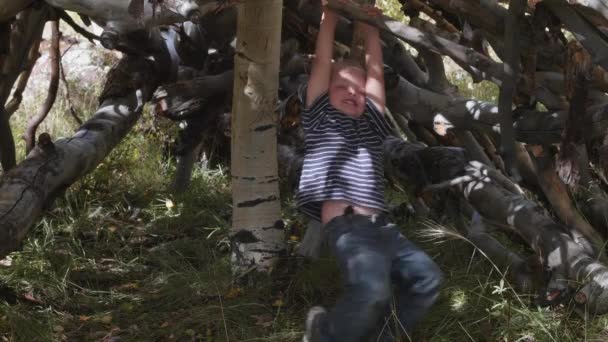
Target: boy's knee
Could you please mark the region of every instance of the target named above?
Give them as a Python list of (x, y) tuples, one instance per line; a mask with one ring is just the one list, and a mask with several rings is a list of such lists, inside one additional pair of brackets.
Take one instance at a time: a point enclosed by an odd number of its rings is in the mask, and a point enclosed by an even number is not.
[(365, 298), (369, 305), (381, 310), (389, 304), (392, 295), (390, 283), (386, 281), (378, 279), (371, 279), (363, 284), (361, 293)]

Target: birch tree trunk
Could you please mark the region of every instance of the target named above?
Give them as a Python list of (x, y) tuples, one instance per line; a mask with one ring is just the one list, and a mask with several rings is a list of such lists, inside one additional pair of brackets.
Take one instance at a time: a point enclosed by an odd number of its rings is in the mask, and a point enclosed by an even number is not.
[(285, 248), (281, 217), (277, 161), (277, 99), (282, 9), (282, 0), (258, 0), (245, 2), (238, 6), (237, 35), (237, 46), (235, 56), (235, 67), (232, 126), (232, 158), (231, 163), (233, 198), (232, 247), (232, 263), (235, 274), (242, 274), (251, 269), (263, 272), (269, 272), (278, 256)]

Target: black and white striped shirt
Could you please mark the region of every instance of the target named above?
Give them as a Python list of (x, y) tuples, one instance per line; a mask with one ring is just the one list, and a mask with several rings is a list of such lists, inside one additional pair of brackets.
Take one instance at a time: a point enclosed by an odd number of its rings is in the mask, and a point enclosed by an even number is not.
[(365, 113), (357, 119), (342, 113), (330, 104), (328, 94), (326, 93), (314, 101), (311, 106), (302, 110), (302, 125), (305, 136), (305, 157), (296, 200), (298, 208), (305, 214), (320, 221), (322, 202), (329, 200), (345, 200), (357, 205), (383, 210), (387, 210), (384, 197), (382, 143), (387, 136), (392, 134), (391, 126), (371, 100), (366, 99)]

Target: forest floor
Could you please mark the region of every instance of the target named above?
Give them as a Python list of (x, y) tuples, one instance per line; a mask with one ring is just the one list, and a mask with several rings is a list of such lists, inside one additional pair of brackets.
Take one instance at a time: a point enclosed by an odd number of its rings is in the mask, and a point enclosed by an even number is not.
[[(284, 217), (289, 251), (270, 275), (246, 280), (234, 280), (231, 275), (229, 235), (231, 214), (230, 180), (227, 169), (197, 164), (187, 193), (175, 197), (169, 190), (176, 163), (167, 154), (167, 143), (176, 135), (174, 125), (157, 121), (147, 111), (139, 124), (95, 171), (69, 188), (31, 231), (21, 249), (0, 262), (0, 340), (10, 341), (301, 341), (306, 311), (313, 305), (331, 306), (338, 296), (341, 288), (336, 265), (327, 257), (305, 261), (292, 256), (303, 231), (303, 224), (295, 213), (290, 195), (283, 192)], [(401, 212), (399, 223), (405, 235), (418, 243), (435, 259), (445, 273), (445, 281), (438, 301), (410, 340), (417, 341), (608, 341), (608, 317), (588, 319), (576, 313), (568, 302), (552, 307), (536, 307), (534, 294), (518, 293), (492, 264), (467, 241), (457, 236), (446, 222), (420, 221)], [(75, 127), (66, 114), (70, 104), (62, 90), (50, 117), (39, 130), (55, 137), (71, 135)], [(71, 98), (76, 112), (84, 118), (94, 110), (100, 85), (71, 79)], [(34, 113), (42, 96), (31, 92), (12, 122), (19, 151), (23, 151), (22, 132), (29, 113)], [(467, 96), (495, 100), (496, 89), (471, 85), (466, 80), (455, 79)], [(97, 69), (85, 69), (102, 75), (111, 56), (91, 58)], [(392, 205), (399, 207), (408, 199), (396, 190), (387, 190)], [(75, 46), (70, 53), (89, 50)]]
[[(231, 209), (230, 184), (227, 170), (197, 165), (188, 192), (176, 197), (168, 191), (175, 163), (163, 157), (165, 135), (150, 133), (151, 118), (147, 115), (138, 126), (93, 173), (70, 188), (32, 230), (22, 249), (3, 261), (0, 267), (0, 337), (8, 341), (297, 341), (302, 338), (306, 310), (313, 305), (331, 305), (340, 293), (340, 282), (336, 266), (329, 257), (304, 262), (291, 255), (302, 233), (302, 223), (295, 214), (289, 195), (284, 196), (284, 218), (287, 223), (286, 238), (291, 253), (284, 257), (270, 276), (236, 282), (231, 277), (229, 236)], [(438, 227), (438, 223), (418, 221), (406, 215), (398, 221), (405, 235), (420, 244), (440, 265), (447, 277), (439, 301), (411, 339), (417, 341), (604, 341), (608, 327), (608, 318), (600, 317), (588, 321), (575, 314), (568, 303), (551, 308), (535, 308), (532, 294), (516, 293), (496, 268), (465, 240), (440, 238), (430, 241), (420, 234)], [(391, 202), (397, 206), (408, 199), (390, 189)]]

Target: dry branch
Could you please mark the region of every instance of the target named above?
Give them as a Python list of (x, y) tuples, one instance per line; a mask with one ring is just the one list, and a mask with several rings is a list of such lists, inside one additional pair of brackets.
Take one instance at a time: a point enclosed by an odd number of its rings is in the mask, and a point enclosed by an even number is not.
[(26, 144), (26, 154), (30, 153), (34, 147), (34, 143), (36, 132), (38, 127), (47, 116), (51, 109), (56, 99), (59, 83), (60, 65), (60, 43), (61, 33), (59, 30), (59, 20), (57, 19), (51, 21), (51, 43), (49, 49), (50, 78), (47, 96), (44, 102), (35, 116), (29, 120), (24, 136)]
[(142, 113), (134, 109), (139, 105), (136, 92), (130, 79), (135, 73), (144, 80), (142, 84), (144, 97), (149, 99), (156, 86), (154, 68), (150, 61), (125, 58), (109, 73), (109, 81), (121, 81), (115, 87), (122, 86), (122, 92), (117, 96), (104, 99), (96, 113), (77, 131), (73, 137), (51, 142), (47, 135), (43, 143), (35, 148), (22, 163), (3, 175), (0, 181), (0, 242), (0, 258), (18, 247), (32, 225), (54, 199), (59, 194), (75, 181), (93, 170), (128, 132)]
[(521, 180), (515, 159), (515, 135), (513, 129), (513, 123), (512, 110), (513, 100), (516, 93), (516, 85), (520, 75), (520, 48), (519, 39), (520, 33), (518, 29), (519, 25), (518, 20), (523, 17), (527, 2), (526, 0), (510, 0), (508, 14), (506, 22), (504, 42), (506, 51), (503, 64), (504, 70), (502, 82), (500, 90), (498, 102), (501, 132), (500, 147), (507, 172), (511, 176), (517, 181)]
[(499, 84), (502, 77), (502, 70), (500, 64), (495, 62), (488, 57), (470, 48), (465, 47), (449, 40), (420, 30), (402, 23), (386, 16), (370, 17), (359, 8), (351, 5), (344, 5), (337, 0), (328, 0), (329, 7), (341, 13), (347, 13), (349, 17), (366, 22), (392, 34), (415, 47), (422, 47), (434, 52), (451, 57), (458, 63), (466, 64), (479, 70), (483, 79), (490, 79)]
[(17, 84), (13, 92), (11, 100), (6, 104), (6, 112), (9, 118), (17, 111), (23, 99), (23, 94), (30, 78), (33, 68), (37, 61), (40, 56), (39, 50), (39, 42), (32, 44), (30, 52), (28, 56), (28, 62), (20, 76)]
[(20, 12), (25, 9), (35, 1), (33, 0), (0, 0), (0, 22), (8, 20), (15, 16)]
[(39, 42), (44, 26), (49, 14), (49, 10), (48, 6), (43, 5), (36, 8), (29, 9), (21, 12), (18, 16), (11, 33), (10, 42), (10, 55), (2, 62), (2, 70), (3, 74), (0, 80), (0, 160), (4, 171), (10, 170), (16, 163), (16, 159), (15, 146), (9, 120), (9, 116), (5, 111), (4, 105), (10, 94), (12, 87), (19, 76), (26, 67), (29, 59), (27, 57), (34, 45)]

